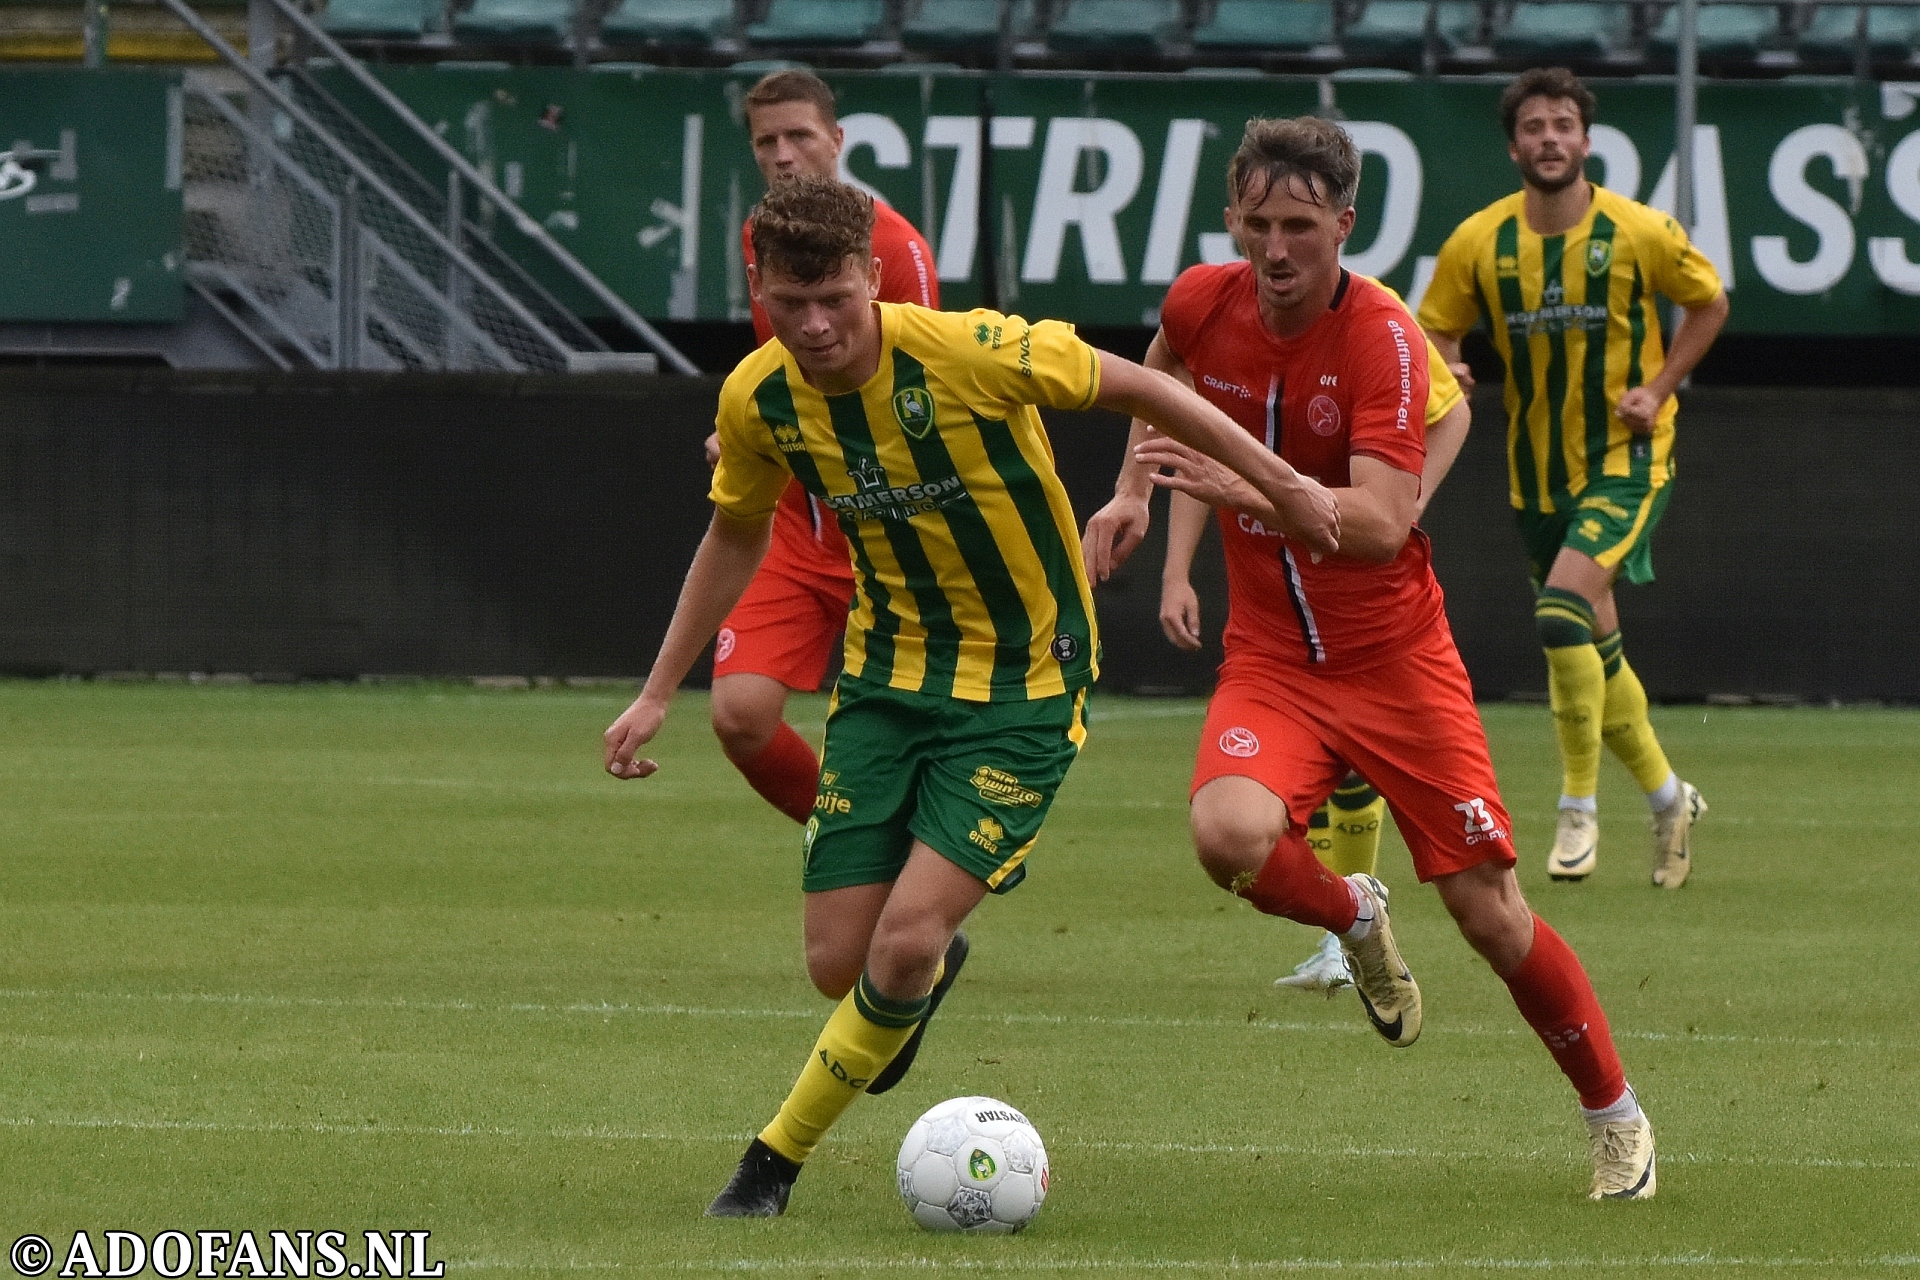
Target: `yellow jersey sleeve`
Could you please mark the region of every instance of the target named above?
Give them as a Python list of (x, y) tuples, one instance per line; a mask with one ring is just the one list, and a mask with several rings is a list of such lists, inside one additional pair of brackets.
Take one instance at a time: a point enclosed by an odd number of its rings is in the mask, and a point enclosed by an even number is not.
[[(1424, 418), (1425, 425), (1430, 427), (1439, 421), (1464, 398), (1464, 393), (1452, 371), (1431, 338), (1426, 339), (1430, 384)], [(1396, 290), (1373, 277), (1364, 277), (1379, 286), (1404, 307), (1406, 301)]]
[(1425, 424), (1430, 427), (1437, 423), (1464, 399), (1464, 392), (1448, 364), (1431, 339), (1426, 339), (1429, 369), (1430, 385), (1425, 412)]
[(1019, 316), (1008, 316), (982, 309), (963, 316), (968, 331), (967, 360), (977, 388), (990, 399), (1070, 410), (1089, 410), (1099, 394), (1100, 369), (1098, 352), (1078, 337), (1070, 323), (1047, 319), (1031, 323)]
[(1685, 231), (1674, 218), (1655, 212), (1648, 233), (1649, 281), (1653, 289), (1683, 308), (1696, 308), (1711, 302), (1722, 290), (1722, 282), (1712, 262), (1692, 244)]
[(791, 474), (773, 440), (772, 431), (752, 408), (752, 382), (738, 370), (723, 386), (715, 422), (721, 454), (714, 471), (709, 498), (720, 511), (734, 519), (751, 520), (772, 514)]
[(1458, 336), (1472, 329), (1482, 317), (1474, 280), (1474, 269), (1477, 247), (1472, 229), (1477, 219), (1461, 225), (1447, 239), (1439, 252), (1433, 277), (1421, 301), (1417, 321), (1423, 330), (1448, 336)]

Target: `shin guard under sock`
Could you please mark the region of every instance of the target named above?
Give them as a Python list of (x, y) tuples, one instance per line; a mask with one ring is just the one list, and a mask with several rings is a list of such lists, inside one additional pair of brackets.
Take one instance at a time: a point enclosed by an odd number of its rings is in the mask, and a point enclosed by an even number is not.
[(1545, 1043), (1551, 1055), (1578, 1092), (1583, 1108), (1601, 1109), (1617, 1101), (1625, 1086), (1624, 1070), (1614, 1046), (1607, 1021), (1590, 982), (1574, 951), (1548, 924), (1535, 915), (1533, 945), (1519, 967), (1504, 977), (1520, 1013)]
[(1237, 878), (1232, 890), (1265, 914), (1280, 916), (1341, 934), (1352, 928), (1359, 912), (1352, 889), (1345, 880), (1331, 871), (1315, 857), (1302, 834), (1291, 829), (1281, 837), (1257, 873), (1245, 873)]
[(1349, 773), (1324, 809), (1330, 820), (1330, 850), (1322, 859), (1337, 876), (1375, 873), (1386, 810), (1385, 801), (1371, 785), (1356, 773)]
[(858, 983), (833, 1012), (814, 1047), (814, 1051), (774, 1120), (759, 1135), (768, 1147), (795, 1163), (803, 1163), (852, 1101), (862, 1093), (872, 1078), (900, 1051), (926, 1013), (927, 997), (912, 1001), (893, 1001), (881, 995), (864, 972)]
[(812, 815), (818, 786), (820, 764), (810, 745), (790, 726), (781, 720), (769, 744), (749, 760), (733, 762), (755, 791), (796, 822), (805, 824)]
[(1596, 641), (1596, 649), (1604, 662), (1605, 684), (1602, 736), (1607, 747), (1628, 768), (1644, 792), (1654, 792), (1664, 784), (1672, 770), (1650, 722), (1648, 700), (1639, 678), (1625, 659), (1619, 629)]
[(1563, 795), (1589, 798), (1597, 793), (1606, 685), (1603, 659), (1593, 643), (1593, 608), (1578, 593), (1546, 586), (1536, 599), (1535, 622), (1548, 664), (1550, 702), (1563, 762)]

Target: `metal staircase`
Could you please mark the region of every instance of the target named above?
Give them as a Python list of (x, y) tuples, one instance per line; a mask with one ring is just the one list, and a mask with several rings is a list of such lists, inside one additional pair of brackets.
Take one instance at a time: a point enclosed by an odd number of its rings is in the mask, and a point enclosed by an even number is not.
[[(183, 0), (161, 0), (221, 55), (231, 72), (188, 72), (183, 85), (187, 284), (272, 363), (282, 368), (536, 372), (653, 368), (656, 359), (685, 374), (698, 369), (288, 0), (253, 0), (258, 10), (270, 4), (305, 39), (351, 73), (378, 106), (425, 141), (445, 180), (437, 184), (402, 157), (301, 67), (260, 67), (238, 52)], [(497, 244), (487, 227), (505, 221), (523, 252), (536, 254), (624, 323), (654, 354), (617, 353)]]

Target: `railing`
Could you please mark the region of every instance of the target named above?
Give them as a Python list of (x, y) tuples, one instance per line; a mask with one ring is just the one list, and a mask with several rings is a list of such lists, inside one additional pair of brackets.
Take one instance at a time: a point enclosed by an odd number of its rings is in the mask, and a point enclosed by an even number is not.
[[(447, 167), (453, 200), (450, 216), (458, 217), (460, 182), (506, 218), (512, 227), (679, 372), (696, 375), (699, 370), (616, 292), (579, 261), (485, 175), (437, 133), (291, 0), (267, 0), (294, 28), (302, 38), (336, 61), (367, 93), (422, 142)], [(184, 0), (162, 0), (177, 11), (185, 7)]]
[[(237, 52), (183, 0), (161, 0), (243, 78), (250, 92), (233, 98), (206, 72), (186, 76), (187, 282), (282, 368), (297, 362), (328, 369), (415, 369), (559, 372), (645, 358), (611, 356), (606, 344), (467, 217), (458, 171), (443, 196), (301, 70), (271, 76)], [(685, 373), (699, 370), (635, 316), (664, 359)], [(516, 229), (532, 221), (507, 201)], [(577, 271), (611, 293), (575, 261)]]

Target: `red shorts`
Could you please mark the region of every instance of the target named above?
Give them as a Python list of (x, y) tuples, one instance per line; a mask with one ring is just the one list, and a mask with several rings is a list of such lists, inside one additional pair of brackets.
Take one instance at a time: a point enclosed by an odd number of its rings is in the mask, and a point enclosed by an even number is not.
[(749, 673), (767, 676), (798, 692), (817, 691), (842, 640), (854, 586), (852, 580), (792, 572), (769, 556), (719, 630), (714, 648), (714, 677)]
[(1448, 630), (1443, 629), (1388, 662), (1362, 672), (1329, 677), (1274, 659), (1229, 656), (1208, 710), (1191, 791), (1225, 775), (1253, 779), (1284, 801), (1296, 830), (1302, 831), (1351, 767), (1368, 780), (1387, 800), (1421, 882), (1487, 862), (1514, 864), (1510, 819), (1499, 798), (1494, 770), (1467, 676)]

